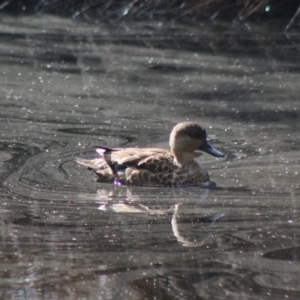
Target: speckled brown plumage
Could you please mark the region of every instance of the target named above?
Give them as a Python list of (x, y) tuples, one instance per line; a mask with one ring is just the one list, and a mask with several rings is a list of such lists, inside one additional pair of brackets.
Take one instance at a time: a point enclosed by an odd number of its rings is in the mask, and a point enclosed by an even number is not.
[(198, 149), (218, 157), (223, 157), (223, 154), (210, 146), (206, 139), (206, 131), (196, 123), (192, 122), (184, 122), (176, 125), (173, 129), (170, 136), (170, 145), (171, 151), (158, 148), (113, 148), (97, 147), (97, 151), (101, 157), (91, 160), (77, 159), (76, 161), (94, 171), (97, 175), (100, 182), (110, 182), (141, 186), (146, 185), (176, 186), (179, 185), (197, 185), (209, 181), (209, 175), (194, 159), (193, 152)]

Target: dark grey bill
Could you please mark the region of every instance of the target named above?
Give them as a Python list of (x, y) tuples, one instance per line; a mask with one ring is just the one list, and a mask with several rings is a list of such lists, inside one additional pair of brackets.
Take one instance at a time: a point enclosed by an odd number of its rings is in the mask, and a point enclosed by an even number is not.
[(225, 157), (225, 155), (221, 152), (217, 150), (209, 144), (210, 143), (206, 140), (204, 143), (204, 145), (199, 148), (201, 150), (216, 157)]

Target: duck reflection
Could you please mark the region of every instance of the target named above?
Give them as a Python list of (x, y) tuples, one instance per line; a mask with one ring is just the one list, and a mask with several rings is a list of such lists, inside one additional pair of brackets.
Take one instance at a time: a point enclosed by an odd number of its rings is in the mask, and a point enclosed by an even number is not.
[(209, 194), (209, 189), (197, 189), (189, 190), (176, 188), (167, 190), (163, 189), (143, 189), (124, 187), (117, 187), (111, 188), (111, 186), (107, 189), (98, 190), (96, 198), (99, 205), (98, 210), (108, 213), (146, 215), (164, 216), (170, 223), (170, 231), (177, 241), (177, 242), (186, 247), (195, 247), (204, 245), (210, 235), (207, 231), (220, 218), (224, 216), (224, 213), (220, 212), (215, 213), (208, 209), (201, 206), (201, 202), (207, 198)]
[[(176, 238), (178, 242), (182, 244), (184, 246), (191, 247), (200, 246), (204, 245), (207, 237), (209, 237), (209, 234), (202, 236), (201, 236), (200, 240), (199, 237), (192, 240), (181, 234), (180, 231), (178, 223), (179, 209), (180, 204), (176, 204), (175, 206), (174, 204), (174, 212), (171, 221), (171, 225), (173, 234)], [(224, 213), (214, 213), (214, 214), (201, 218), (197, 221), (204, 224), (204, 226), (209, 227), (213, 225), (217, 219), (224, 216)]]

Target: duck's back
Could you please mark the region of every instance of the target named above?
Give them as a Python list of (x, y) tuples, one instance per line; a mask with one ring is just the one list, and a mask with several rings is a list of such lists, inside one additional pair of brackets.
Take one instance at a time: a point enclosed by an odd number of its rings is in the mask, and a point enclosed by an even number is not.
[(98, 180), (102, 182), (113, 182), (116, 178), (121, 181), (119, 182), (137, 185), (143, 185), (143, 179), (147, 181), (155, 175), (162, 173), (169, 173), (178, 168), (178, 167), (174, 162), (174, 157), (172, 153), (166, 150), (158, 148), (109, 148), (99, 147), (95, 150), (100, 154), (100, 157), (95, 159), (89, 160), (77, 158), (76, 161), (94, 171), (98, 176)]

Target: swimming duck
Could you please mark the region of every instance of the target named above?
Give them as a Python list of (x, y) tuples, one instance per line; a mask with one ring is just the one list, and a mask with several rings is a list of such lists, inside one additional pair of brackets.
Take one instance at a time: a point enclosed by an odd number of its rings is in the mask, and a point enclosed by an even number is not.
[(96, 151), (100, 154), (99, 158), (89, 160), (77, 158), (76, 161), (92, 170), (97, 174), (99, 182), (110, 182), (119, 185), (124, 184), (142, 186), (142, 185), (155, 186), (200, 185), (209, 181), (209, 176), (207, 172), (194, 158), (194, 151), (201, 150), (216, 157), (224, 157), (224, 154), (212, 147), (207, 140), (206, 135), (206, 130), (194, 122), (184, 122), (176, 125), (171, 132), (169, 141), (170, 151), (158, 148), (108, 148), (100, 146), (96, 146)]

